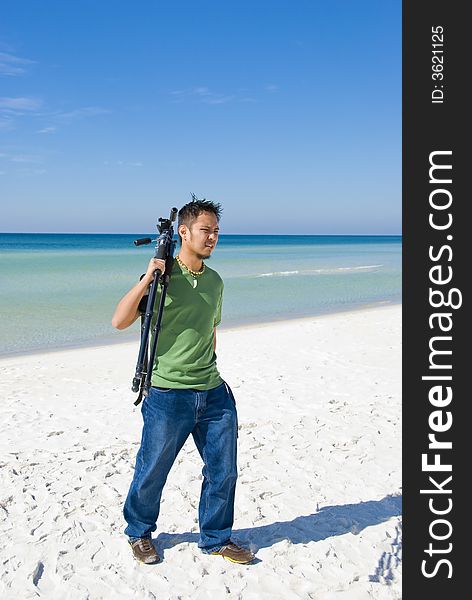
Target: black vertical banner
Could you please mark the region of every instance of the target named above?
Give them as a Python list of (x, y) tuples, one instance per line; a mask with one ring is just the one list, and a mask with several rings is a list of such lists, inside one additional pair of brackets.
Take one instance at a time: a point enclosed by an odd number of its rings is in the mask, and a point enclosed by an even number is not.
[(467, 149), (471, 131), (469, 102), (466, 89), (470, 74), (470, 25), (465, 14), (466, 3), (453, 0), (447, 2), (410, 0), (403, 3), (403, 216), (404, 220), (403, 301), (403, 416), (404, 542), (403, 599), (454, 599), (468, 596), (469, 552), (470, 521), (464, 508), (471, 498), (468, 481), (471, 477), (469, 440), (472, 436), (468, 406), (471, 400), (466, 381), (466, 372), (472, 373), (472, 354), (470, 341), (469, 294), (465, 289), (472, 272), (468, 266), (471, 260), (472, 222), (467, 220), (472, 199), (466, 185), (472, 177), (471, 152)]

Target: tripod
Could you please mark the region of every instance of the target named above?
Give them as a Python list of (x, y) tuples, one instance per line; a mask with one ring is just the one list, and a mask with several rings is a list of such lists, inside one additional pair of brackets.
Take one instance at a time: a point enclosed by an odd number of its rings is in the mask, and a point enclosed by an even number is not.
[[(166, 260), (164, 274), (158, 268), (154, 273), (154, 277), (149, 290), (145, 310), (143, 311), (140, 304), (141, 318), (141, 338), (135, 374), (132, 384), (132, 391), (139, 393), (134, 405), (139, 405), (143, 398), (148, 396), (151, 385), (151, 378), (156, 352), (167, 290), (170, 280), (173, 262), (173, 256), (176, 243), (173, 239), (173, 223), (177, 217), (178, 208), (172, 208), (169, 219), (159, 218), (157, 226), (160, 235), (155, 241), (150, 238), (140, 238), (133, 243), (138, 246), (156, 241), (154, 258)], [(159, 283), (161, 283), (161, 292), (156, 321), (152, 330), (151, 343), (148, 339), (151, 328), (151, 323), (154, 312), (156, 298)]]

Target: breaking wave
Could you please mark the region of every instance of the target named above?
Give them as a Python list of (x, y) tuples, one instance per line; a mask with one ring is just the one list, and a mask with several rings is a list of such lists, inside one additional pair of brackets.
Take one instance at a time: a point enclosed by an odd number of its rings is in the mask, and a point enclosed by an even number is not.
[(288, 276), (299, 275), (322, 274), (320, 275), (329, 274), (337, 274), (343, 272), (364, 271), (371, 271), (379, 268), (384, 265), (368, 265), (352, 267), (323, 268), (319, 269), (305, 270), (283, 271), (264, 273), (255, 276), (258, 277), (269, 277)]

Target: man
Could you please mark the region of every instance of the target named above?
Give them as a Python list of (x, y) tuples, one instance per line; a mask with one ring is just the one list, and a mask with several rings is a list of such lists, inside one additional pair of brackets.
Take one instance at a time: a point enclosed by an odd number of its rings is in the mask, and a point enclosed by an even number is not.
[[(254, 559), (253, 553), (233, 543), (230, 538), (233, 524), (235, 487), (237, 476), (237, 416), (234, 398), (229, 387), (220, 377), (216, 363), (216, 328), (221, 319), (223, 283), (219, 275), (205, 264), (217, 244), (221, 205), (194, 198), (178, 212), (178, 230), (181, 246), (174, 263), (165, 303), (150, 392), (142, 404), (143, 430), (133, 479), (124, 507), (124, 517), (128, 524), (125, 530), (135, 558), (144, 563), (156, 563), (160, 560), (151, 539), (159, 513), (161, 495), (170, 469), (187, 438), (191, 433), (204, 464), (199, 510), (200, 536), (198, 546), (205, 554), (219, 554), (229, 561), (246, 564)], [(139, 317), (138, 305), (148, 289), (156, 269), (165, 270), (165, 261), (151, 258), (145, 275), (119, 302), (112, 320), (113, 327), (124, 330)]]

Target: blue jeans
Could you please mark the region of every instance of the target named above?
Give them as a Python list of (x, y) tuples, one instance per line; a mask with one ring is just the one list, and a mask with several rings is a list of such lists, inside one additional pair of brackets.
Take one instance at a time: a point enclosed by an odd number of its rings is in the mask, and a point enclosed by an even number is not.
[(218, 550), (230, 540), (234, 516), (234, 501), (237, 476), (237, 416), (234, 396), (225, 382), (217, 387), (203, 392), (193, 389), (168, 389), (151, 388), (149, 396), (144, 399), (141, 410), (144, 422), (141, 443), (137, 456), (134, 477), (124, 507), (124, 517), (128, 524), (124, 533), (132, 539), (151, 536), (156, 527), (163, 488), (170, 470), (180, 450), (191, 433), (204, 464), (202, 485), (199, 506), (200, 539), (198, 545), (203, 552), (208, 553)]

